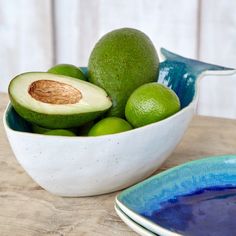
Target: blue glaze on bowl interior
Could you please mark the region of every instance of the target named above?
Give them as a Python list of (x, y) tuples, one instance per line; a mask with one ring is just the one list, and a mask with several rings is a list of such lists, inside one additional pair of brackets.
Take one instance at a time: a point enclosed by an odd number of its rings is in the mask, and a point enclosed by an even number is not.
[(8, 126), (12, 129), (17, 131), (26, 132), (32, 132), (31, 126), (30, 123), (25, 120), (18, 115), (14, 109), (12, 105), (10, 105), (6, 113), (6, 121)]
[(152, 214), (154, 209), (157, 210), (161, 209), (162, 203), (179, 196), (195, 192), (197, 190), (214, 186), (229, 187), (229, 186), (236, 187), (236, 156), (232, 155), (226, 156), (210, 157), (208, 158), (190, 162), (170, 169), (154, 176), (136, 185), (127, 189), (117, 196), (117, 201), (138, 215), (145, 215), (147, 216)]
[[(164, 84), (175, 91), (179, 98), (181, 104), (181, 108), (188, 106), (192, 101), (194, 97), (195, 93), (195, 87), (197, 79), (202, 72), (209, 70), (218, 71), (227, 70), (232, 70), (232, 69), (214, 65), (205, 63), (199, 61), (186, 58), (173, 53), (161, 47), (161, 54), (164, 56), (165, 60), (160, 63), (160, 71), (159, 75), (158, 82)], [(7, 113), (6, 118), (7, 123), (10, 128), (17, 131), (27, 132), (31, 131), (30, 125), (19, 116), (10, 105)], [(88, 72), (86, 67), (81, 67), (81, 70), (87, 75)]]
[(191, 103), (193, 99), (195, 94), (196, 82), (199, 77), (203, 72), (207, 71), (228, 70), (232, 70), (232, 69), (224, 67), (206, 63), (199, 61), (191, 59), (186, 58), (173, 53), (161, 47), (161, 54), (167, 59), (161, 63), (160, 68), (160, 73), (158, 82), (162, 83), (174, 90), (178, 96), (180, 100), (181, 104), (181, 109), (187, 106)]

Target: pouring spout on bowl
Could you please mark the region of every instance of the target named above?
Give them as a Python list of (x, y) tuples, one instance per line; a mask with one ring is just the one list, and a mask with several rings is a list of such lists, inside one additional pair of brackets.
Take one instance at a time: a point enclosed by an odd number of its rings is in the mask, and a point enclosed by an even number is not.
[(230, 75), (236, 73), (235, 69), (225, 67), (211, 64), (183, 57), (169, 51), (161, 47), (160, 52), (164, 58), (164, 60), (160, 65), (160, 71), (159, 75), (158, 82), (164, 84), (175, 91), (179, 98), (181, 103), (181, 108), (188, 106), (193, 100), (196, 94), (196, 83), (201, 76), (210, 75)]

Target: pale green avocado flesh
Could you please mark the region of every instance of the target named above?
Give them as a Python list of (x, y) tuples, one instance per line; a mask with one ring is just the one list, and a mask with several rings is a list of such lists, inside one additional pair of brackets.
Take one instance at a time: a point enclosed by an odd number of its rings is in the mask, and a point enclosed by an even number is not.
[(95, 46), (89, 58), (88, 73), (89, 81), (105, 89), (109, 96), (111, 97), (113, 105), (107, 114), (110, 116), (124, 117), (125, 107), (128, 98), (134, 90), (143, 84), (155, 81), (158, 79), (159, 67), (159, 59), (154, 46), (149, 38), (145, 34), (138, 30), (129, 28), (123, 28), (121, 29), (115, 30), (103, 36)]
[(52, 74), (44, 72), (30, 72), (16, 76), (11, 82), (9, 86), (9, 94), (12, 105), (18, 114), (26, 120), (37, 125), (50, 129), (61, 129), (65, 128), (78, 127), (86, 123), (95, 119), (109, 109), (112, 105), (111, 101), (106, 92), (101, 88), (88, 82), (61, 75)]

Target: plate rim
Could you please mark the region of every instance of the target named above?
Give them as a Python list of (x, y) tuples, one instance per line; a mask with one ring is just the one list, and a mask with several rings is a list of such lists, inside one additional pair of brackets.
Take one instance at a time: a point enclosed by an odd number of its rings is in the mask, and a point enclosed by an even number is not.
[[(127, 221), (132, 225), (133, 225), (138, 228), (146, 234), (148, 235), (146, 236), (156, 236), (156, 234), (147, 229), (143, 226), (138, 223), (130, 218), (129, 216), (125, 214), (125, 211), (124, 213), (116, 203), (114, 206), (114, 207), (117, 214), (124, 223), (130, 228), (134, 231), (139, 234), (141, 232), (136, 232), (138, 231), (134, 230), (132, 226), (131, 226), (126, 222)], [(124, 217), (127, 220), (125, 222)]]
[(191, 165), (207, 162), (211, 160), (220, 161), (227, 160), (233, 158), (235, 158), (235, 163), (236, 161), (236, 154), (231, 154), (227, 155), (217, 155), (204, 157), (200, 159), (189, 161), (171, 168), (170, 168), (155, 175), (150, 177), (149, 178), (134, 185), (124, 190), (116, 196), (115, 201), (119, 208), (128, 216), (132, 219), (132, 220), (157, 234), (160, 234), (164, 236), (183, 236), (183, 235), (172, 231), (159, 225), (144, 217), (140, 215), (136, 212), (128, 207), (119, 200), (119, 198), (124, 192), (128, 191), (132, 191), (138, 188), (144, 184), (150, 182), (156, 178), (163, 178), (161, 177), (167, 175), (170, 173), (183, 167), (185, 167)]

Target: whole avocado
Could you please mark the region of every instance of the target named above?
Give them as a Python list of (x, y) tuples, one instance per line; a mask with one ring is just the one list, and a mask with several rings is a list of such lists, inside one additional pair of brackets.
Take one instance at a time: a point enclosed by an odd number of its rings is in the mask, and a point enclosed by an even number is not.
[(108, 111), (108, 116), (113, 116), (124, 117), (126, 103), (129, 97), (134, 90), (143, 84), (155, 81), (158, 79), (159, 67), (159, 59), (155, 47), (147, 35), (138, 30), (130, 28), (122, 28), (110, 32), (103, 36), (96, 44), (90, 56), (89, 60), (88, 69), (89, 81), (105, 89), (109, 96), (111, 97), (113, 104), (112, 108)]

